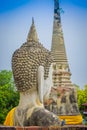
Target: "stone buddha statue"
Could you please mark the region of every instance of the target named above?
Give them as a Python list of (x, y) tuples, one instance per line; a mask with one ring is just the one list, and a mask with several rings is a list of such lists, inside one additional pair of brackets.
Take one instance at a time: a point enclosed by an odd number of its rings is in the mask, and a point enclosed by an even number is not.
[[(12, 109), (10, 112), (7, 116), (6, 120), (8, 120), (10, 113), (11, 113), (12, 116), (11, 123), (12, 121), (11, 125), (18, 126), (45, 126), (56, 125), (60, 125), (60, 122), (57, 116), (51, 112), (45, 109), (43, 103), (45, 101), (49, 98), (50, 91), (52, 86), (52, 72), (53, 70), (52, 59), (50, 51), (43, 47), (43, 45), (39, 42), (37, 34), (35, 27), (34, 21), (32, 18), (32, 23), (27, 39), (26, 43), (23, 44), (20, 48), (15, 51), (12, 57), (12, 68), (14, 80), (18, 91), (20, 92), (20, 98), (18, 106), (13, 110), (13, 114), (12, 111)], [(4, 125), (10, 125), (10, 123), (6, 123), (7, 121), (5, 121)]]

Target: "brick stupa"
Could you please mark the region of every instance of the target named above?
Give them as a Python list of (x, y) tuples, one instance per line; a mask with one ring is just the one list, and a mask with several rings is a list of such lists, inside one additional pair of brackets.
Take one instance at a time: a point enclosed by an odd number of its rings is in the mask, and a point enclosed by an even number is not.
[(75, 86), (72, 84), (71, 79), (71, 74), (67, 58), (65, 46), (63, 34), (61, 22), (60, 9), (59, 4), (59, 0), (54, 0), (54, 15), (53, 28), (52, 43), (51, 48), (51, 52), (53, 57), (54, 63), (53, 70), (54, 68), (53, 77), (53, 82), (54, 84), (52, 88), (49, 101), (45, 103), (45, 107), (49, 110), (55, 113), (56, 114), (62, 119), (66, 120), (66, 124), (80, 124), (82, 122), (82, 118), (79, 111), (77, 101), (77, 95)]

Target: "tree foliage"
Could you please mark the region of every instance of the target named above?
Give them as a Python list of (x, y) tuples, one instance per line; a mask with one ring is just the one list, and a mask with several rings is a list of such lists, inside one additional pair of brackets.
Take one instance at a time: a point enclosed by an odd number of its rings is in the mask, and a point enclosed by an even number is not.
[(85, 85), (83, 89), (80, 89), (80, 87), (77, 88), (77, 92), (78, 102), (79, 109), (82, 110), (83, 108), (82, 104), (85, 103), (87, 103), (87, 85)]
[(3, 123), (7, 114), (13, 107), (17, 106), (19, 99), (19, 94), (16, 90), (13, 80), (12, 76), (12, 72), (11, 71), (3, 70), (1, 71), (0, 72), (0, 124)]

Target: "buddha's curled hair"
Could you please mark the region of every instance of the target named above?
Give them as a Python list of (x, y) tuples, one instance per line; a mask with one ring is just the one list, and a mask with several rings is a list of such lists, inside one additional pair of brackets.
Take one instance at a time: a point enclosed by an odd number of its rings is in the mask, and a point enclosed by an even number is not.
[(17, 89), (22, 92), (23, 91), (36, 89), (38, 88), (37, 79), (37, 74), (38, 68), (40, 65), (44, 66), (45, 70), (44, 77), (45, 80), (48, 77), (49, 69), (51, 62), (52, 64), (52, 59), (50, 51), (49, 51), (45, 48), (40, 43), (36, 42), (26, 42), (28, 43), (24, 43), (19, 49), (14, 52), (12, 59), (12, 67), (14, 79)]

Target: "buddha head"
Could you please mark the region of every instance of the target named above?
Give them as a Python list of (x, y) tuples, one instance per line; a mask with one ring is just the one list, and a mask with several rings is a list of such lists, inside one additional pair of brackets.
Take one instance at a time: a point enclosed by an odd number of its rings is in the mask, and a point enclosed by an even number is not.
[[(39, 87), (38, 80), (39, 80), (38, 77), (38, 67), (39, 69), (41, 65), (42, 67), (43, 65), (44, 71), (43, 77), (45, 82), (44, 82), (43, 87), (45, 87), (44, 85), (47, 85), (48, 79), (49, 81), (50, 79), (49, 83), (50, 83), (48, 86), (49, 88), (50, 84), (53, 85), (52, 84), (52, 60), (53, 62), (50, 51), (48, 50), (44, 47), (43, 46), (39, 41), (37, 35), (36, 28), (35, 30), (34, 20), (32, 20), (32, 24), (30, 29), (26, 43), (23, 44), (20, 48), (15, 51), (12, 57), (12, 67), (14, 79), (17, 89), (19, 92), (32, 91), (36, 91), (34, 90), (38, 91), (38, 85)], [(46, 87), (47, 90), (47, 86)]]

